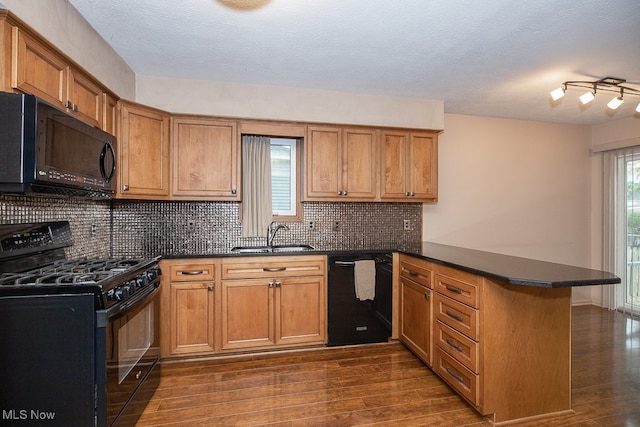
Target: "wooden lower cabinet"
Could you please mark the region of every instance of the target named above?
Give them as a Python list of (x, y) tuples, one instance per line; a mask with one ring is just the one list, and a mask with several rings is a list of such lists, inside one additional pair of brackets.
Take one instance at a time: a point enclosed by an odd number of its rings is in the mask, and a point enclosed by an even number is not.
[(223, 261), (221, 301), (221, 326), (222, 350), (240, 350), (316, 344), (324, 344), (326, 340), (326, 256), (284, 256), (280, 257), (232, 258)]
[(426, 364), (431, 366), (431, 304), (432, 306), (431, 295), (432, 291), (428, 288), (401, 276), (400, 279), (400, 307), (401, 313), (400, 336), (400, 340), (410, 349)]
[(428, 366), (432, 366), (432, 315), (433, 299), (432, 290), (434, 266), (429, 262), (402, 254), (399, 254), (399, 339)]
[[(531, 286), (512, 285), (401, 254), (399, 265), (401, 341), (430, 367), (480, 413), (488, 416), (496, 424), (510, 423), (561, 414), (571, 410), (571, 365), (570, 342), (571, 288), (559, 288), (553, 289)], [(421, 292), (431, 290), (426, 285), (433, 285), (432, 306), (428, 306), (421, 299)], [(428, 327), (433, 351), (430, 357), (426, 350), (425, 319), (429, 319)], [(433, 271), (432, 282), (427, 269), (420, 269), (428, 265)], [(419, 310), (423, 310), (423, 317), (415, 313)]]
[(196, 259), (183, 259), (179, 260), (164, 260), (159, 264), (162, 271), (161, 306), (162, 317), (161, 322), (161, 357), (168, 357), (194, 355), (213, 354), (216, 350), (216, 315), (218, 311), (215, 306), (216, 302), (216, 275), (216, 263), (220, 261)]

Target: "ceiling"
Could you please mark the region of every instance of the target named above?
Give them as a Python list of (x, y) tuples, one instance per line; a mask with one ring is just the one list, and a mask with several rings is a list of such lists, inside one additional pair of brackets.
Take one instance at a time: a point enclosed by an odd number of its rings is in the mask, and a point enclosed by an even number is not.
[(568, 80), (595, 80), (607, 75), (627, 79), (629, 86), (640, 89), (640, 1), (636, 0), (326, 0), (170, 0), (69, 0), (138, 75), (144, 75), (280, 86), (443, 100), (445, 112), (462, 114), (592, 125), (630, 116), (640, 117), (634, 110), (640, 101), (640, 96), (625, 96), (626, 102), (613, 113), (605, 104), (616, 94), (599, 92), (594, 102), (584, 108), (577, 99), (584, 91), (571, 88), (560, 102), (551, 102), (549, 92)]

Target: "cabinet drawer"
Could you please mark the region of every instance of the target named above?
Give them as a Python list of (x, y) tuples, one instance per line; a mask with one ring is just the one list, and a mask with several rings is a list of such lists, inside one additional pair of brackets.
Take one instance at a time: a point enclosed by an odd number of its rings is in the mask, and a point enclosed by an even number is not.
[(415, 258), (401, 255), (399, 264), (401, 276), (409, 279), (431, 289), (433, 288), (433, 271), (429, 262)]
[(479, 308), (479, 289), (480, 277), (454, 270), (446, 269), (444, 275), (439, 269), (435, 276), (435, 290), (457, 301), (475, 308)]
[(478, 329), (479, 325), (478, 318), (478, 311), (443, 295), (436, 293), (435, 310), (435, 315), (436, 319), (467, 336), (473, 340), (478, 340)]
[(480, 376), (473, 373), (442, 350), (436, 346), (434, 354), (434, 368), (437, 374), (461, 395), (474, 405), (478, 406), (479, 399), (478, 393), (480, 388), (479, 385)]
[(287, 277), (316, 276), (324, 275), (326, 271), (326, 264), (324, 256), (312, 256), (282, 256), (234, 258), (230, 258), (223, 260), (222, 267), (222, 279), (246, 279)]
[(215, 265), (212, 263), (205, 263), (199, 264), (193, 263), (195, 264), (182, 264), (170, 265), (170, 282), (179, 281), (212, 281), (215, 277)]
[(477, 343), (469, 338), (437, 320), (434, 329), (435, 343), (445, 352), (462, 364), (467, 368), (475, 373), (478, 373), (478, 357), (479, 347)]

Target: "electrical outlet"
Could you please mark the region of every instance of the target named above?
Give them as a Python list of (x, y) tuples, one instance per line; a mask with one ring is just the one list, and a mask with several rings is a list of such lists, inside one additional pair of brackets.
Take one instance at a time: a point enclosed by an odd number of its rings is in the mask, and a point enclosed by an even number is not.
[(406, 230), (410, 230), (410, 220), (403, 220), (403, 228), (406, 232)]
[(340, 228), (340, 222), (338, 221), (334, 221), (332, 224), (332, 230), (334, 231), (338, 231)]
[(308, 221), (307, 224), (307, 228), (311, 230), (315, 229), (316, 226), (315, 221)]

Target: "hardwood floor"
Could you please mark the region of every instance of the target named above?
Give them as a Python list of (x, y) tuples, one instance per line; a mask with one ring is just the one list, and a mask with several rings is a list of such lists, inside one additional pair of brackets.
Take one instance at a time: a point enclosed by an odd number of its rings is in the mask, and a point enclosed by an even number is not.
[[(136, 425), (140, 427), (163, 426), (227, 426), (231, 425), (296, 426), (489, 426), (489, 422), (479, 415), (399, 343), (351, 347), (329, 348), (234, 358), (162, 363), (160, 384)], [(573, 308), (572, 319), (572, 404), (575, 414), (520, 424), (525, 427), (544, 426), (640, 426), (640, 320), (589, 305)]]

